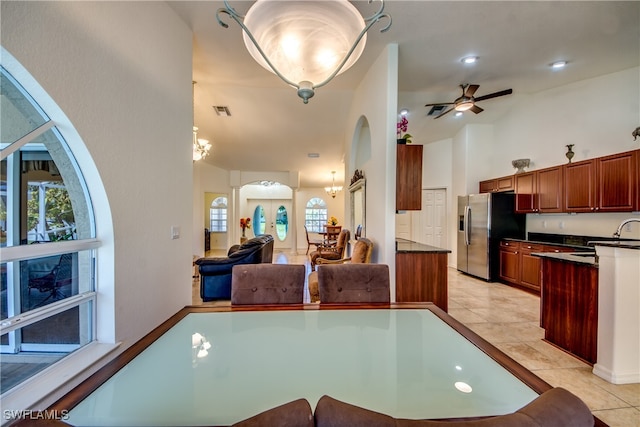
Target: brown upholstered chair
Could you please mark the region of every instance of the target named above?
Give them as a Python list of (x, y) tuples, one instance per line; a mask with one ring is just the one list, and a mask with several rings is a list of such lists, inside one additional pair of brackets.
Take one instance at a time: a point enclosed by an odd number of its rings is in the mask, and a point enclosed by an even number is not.
[(353, 264), (323, 264), (318, 266), (318, 286), (320, 303), (390, 303), (390, 282), (388, 265), (382, 264)]
[(304, 226), (307, 243), (308, 245), (306, 253), (308, 255), (311, 245), (315, 245), (316, 249), (324, 243), (323, 240), (312, 240), (310, 239), (308, 230), (306, 226), (307, 225)]
[[(334, 260), (330, 260), (322, 258), (316, 258), (316, 265), (326, 264), (363, 263), (370, 263), (373, 250), (373, 244), (368, 238), (360, 238), (354, 245), (352, 252), (351, 257)], [(308, 285), (311, 303), (319, 301), (320, 296), (318, 288), (318, 275), (317, 271), (312, 271), (308, 277)]]
[(449, 421), (401, 419), (336, 400), (326, 395), (320, 398), (314, 411), (315, 427), (369, 426), (384, 427), (531, 427), (592, 427), (596, 420), (585, 403), (567, 390), (560, 388), (552, 388), (544, 393), (527, 405), (513, 413), (492, 417), (470, 420), (453, 420)]
[(309, 403), (306, 399), (302, 398), (265, 411), (245, 420), (233, 424), (232, 427), (261, 427), (268, 426), (291, 427), (314, 427), (314, 419), (312, 410)]
[(306, 270), (304, 265), (300, 264), (245, 264), (233, 266), (231, 286), (231, 305), (266, 304), (303, 304), (305, 274)]
[(311, 267), (313, 272), (315, 271), (316, 263), (316, 259), (321, 258), (334, 260), (344, 258), (345, 256), (347, 246), (350, 236), (350, 231), (342, 228), (335, 244), (323, 245), (319, 246), (317, 250), (310, 253)]

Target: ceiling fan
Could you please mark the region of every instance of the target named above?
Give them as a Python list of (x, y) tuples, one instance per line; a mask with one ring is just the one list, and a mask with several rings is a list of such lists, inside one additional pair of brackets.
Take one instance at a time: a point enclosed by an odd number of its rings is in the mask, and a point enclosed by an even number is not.
[(435, 119), (439, 118), (453, 110), (460, 111), (465, 111), (470, 110), (476, 114), (481, 113), (484, 109), (476, 105), (476, 102), (511, 94), (513, 89), (508, 89), (475, 98), (473, 96), (479, 87), (479, 85), (471, 84), (460, 85), (463, 94), (452, 102), (444, 103), (425, 104), (426, 107), (432, 106), (453, 105), (449, 108), (435, 117)]

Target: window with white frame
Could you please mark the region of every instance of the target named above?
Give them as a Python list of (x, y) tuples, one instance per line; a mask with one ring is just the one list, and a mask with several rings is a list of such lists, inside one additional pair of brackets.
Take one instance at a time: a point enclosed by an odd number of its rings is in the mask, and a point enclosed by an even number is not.
[[(94, 309), (96, 301), (94, 277), (95, 250), (100, 244), (95, 238), (95, 224), (91, 202), (82, 174), (67, 144), (53, 122), (30, 95), (4, 67), (0, 67), (0, 120), (2, 124), (0, 135), (0, 266), (0, 343), (2, 378), (0, 389), (3, 394), (77, 349), (86, 345), (95, 339)], [(38, 363), (33, 363), (33, 355), (37, 355)]]
[(227, 220), (228, 206), (226, 197), (218, 197), (212, 201), (210, 208), (210, 232), (227, 232)]
[(323, 232), (328, 219), (327, 212), (327, 206), (324, 200), (318, 197), (310, 199), (307, 203), (305, 213), (305, 225), (308, 231), (318, 233)]

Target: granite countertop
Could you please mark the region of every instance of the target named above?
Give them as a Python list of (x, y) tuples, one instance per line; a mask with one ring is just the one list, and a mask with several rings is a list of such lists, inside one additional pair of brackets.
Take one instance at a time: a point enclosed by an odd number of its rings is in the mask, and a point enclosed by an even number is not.
[(630, 249), (640, 250), (640, 240), (613, 240), (609, 241), (593, 241), (589, 242), (589, 246), (603, 246)]
[(547, 258), (565, 262), (570, 262), (578, 264), (582, 264), (593, 267), (598, 267), (598, 258), (595, 252), (573, 253), (567, 252), (563, 253), (549, 252), (544, 252), (540, 253), (532, 253), (531, 256), (536, 256), (542, 258)]
[(576, 251), (592, 250), (592, 248), (585, 246), (580, 245), (550, 242), (539, 240), (518, 239), (516, 238), (504, 238), (501, 240), (509, 241), (522, 242), (526, 243), (542, 245), (555, 246), (571, 248), (578, 250)]
[(441, 248), (404, 239), (396, 238), (396, 253), (450, 253), (450, 250)]

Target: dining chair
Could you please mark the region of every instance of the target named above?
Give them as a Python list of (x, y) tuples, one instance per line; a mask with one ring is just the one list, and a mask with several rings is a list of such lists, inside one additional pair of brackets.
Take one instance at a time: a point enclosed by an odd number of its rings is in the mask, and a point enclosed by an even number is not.
[[(333, 260), (321, 258), (316, 258), (316, 265), (327, 264), (339, 264), (350, 263), (361, 264), (370, 263), (373, 250), (373, 242), (366, 238), (361, 238), (355, 243), (350, 257)], [(312, 271), (308, 277), (308, 286), (311, 302), (318, 302), (320, 299), (318, 284), (318, 271)]]
[(294, 304), (303, 304), (305, 275), (306, 269), (303, 264), (275, 264), (263, 263), (261, 264), (244, 264), (234, 265), (232, 269), (231, 290), (231, 305)]
[(308, 230), (306, 226), (307, 225), (304, 226), (307, 243), (308, 244), (306, 254), (308, 255), (310, 248), (311, 245), (315, 245), (316, 249), (324, 243), (322, 240), (312, 240), (310, 239)]
[(318, 265), (318, 285), (320, 297), (320, 303), (390, 303), (390, 288), (389, 267), (385, 264), (340, 264), (336, 265), (328, 264)]
[(335, 244), (337, 241), (340, 233), (342, 229), (342, 226), (337, 225), (335, 226), (331, 225), (327, 225), (326, 228), (324, 243), (327, 244)]
[(346, 229), (342, 229), (339, 234), (335, 244), (330, 243), (319, 246), (316, 251), (314, 251), (309, 254), (310, 258), (312, 271), (315, 271), (316, 259), (320, 258), (331, 259), (340, 259), (345, 257), (346, 249), (350, 235), (350, 231)]

